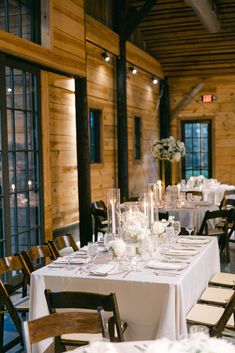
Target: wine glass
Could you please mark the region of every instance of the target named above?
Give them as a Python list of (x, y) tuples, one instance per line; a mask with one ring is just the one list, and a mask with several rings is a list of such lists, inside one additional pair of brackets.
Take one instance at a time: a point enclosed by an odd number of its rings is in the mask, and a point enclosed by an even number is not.
[(174, 221), (173, 224), (174, 231), (176, 236), (177, 237), (181, 230), (181, 225), (180, 221)]
[(209, 337), (209, 328), (207, 326), (203, 325), (191, 325), (189, 328), (189, 337), (200, 336), (198, 337), (202, 336), (206, 336)]
[(189, 226), (185, 228), (189, 235), (190, 236), (191, 236), (194, 230), (194, 227), (193, 226)]

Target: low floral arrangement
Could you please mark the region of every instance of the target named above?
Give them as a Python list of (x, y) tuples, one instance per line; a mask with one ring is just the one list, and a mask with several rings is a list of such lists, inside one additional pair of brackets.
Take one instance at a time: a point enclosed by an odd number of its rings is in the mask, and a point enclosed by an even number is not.
[(172, 136), (168, 137), (170, 138), (165, 138), (160, 140), (156, 139), (153, 143), (152, 150), (152, 155), (155, 159), (162, 160), (167, 160), (172, 162), (176, 161), (180, 161), (181, 159), (185, 154), (185, 147), (184, 143), (178, 140), (177, 140)]
[(124, 241), (121, 239), (114, 239), (109, 242), (107, 246), (109, 251), (110, 249), (113, 253), (113, 257), (117, 258), (121, 258), (125, 253), (126, 249), (126, 245)]
[(210, 338), (205, 335), (198, 335), (196, 334), (189, 338), (177, 341), (172, 341), (166, 338), (161, 339), (156, 341), (146, 349), (145, 353), (159, 353), (157, 352), (166, 353), (223, 353), (234, 353), (234, 346), (230, 343), (224, 340), (215, 338)]
[(199, 187), (204, 185), (205, 181), (206, 178), (202, 175), (198, 175), (200, 176), (193, 176), (189, 178), (188, 183), (190, 187)]
[[(234, 346), (233, 344), (222, 339), (205, 337), (195, 335), (195, 337), (191, 337), (188, 339), (174, 341), (164, 338), (154, 341), (154, 343), (148, 345), (145, 343), (143, 349), (142, 342), (136, 342), (134, 347), (138, 346), (140, 351), (142, 350), (146, 353), (234, 353)], [(87, 353), (115, 353), (119, 352), (119, 349), (113, 344), (109, 342), (95, 342), (90, 344), (86, 350)]]
[(160, 238), (165, 234), (166, 230), (167, 227), (171, 225), (174, 221), (175, 216), (169, 216), (168, 219), (163, 219), (160, 221), (154, 222), (152, 231), (153, 235), (159, 236)]
[(124, 240), (132, 242), (137, 242), (142, 239), (146, 236), (151, 234), (148, 228), (148, 217), (144, 215), (144, 213), (137, 210), (130, 210), (125, 212), (120, 216), (121, 222), (120, 233)]

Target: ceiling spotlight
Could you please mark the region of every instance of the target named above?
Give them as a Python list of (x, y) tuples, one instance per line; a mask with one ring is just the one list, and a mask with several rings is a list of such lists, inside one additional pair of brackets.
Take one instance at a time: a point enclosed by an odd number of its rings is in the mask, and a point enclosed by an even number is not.
[(160, 82), (159, 81), (157, 77), (153, 77), (152, 79), (152, 83), (155, 85), (156, 85)]
[(109, 53), (105, 51), (106, 52), (104, 52), (101, 54), (103, 58), (106, 62), (110, 61), (110, 57)]
[(133, 66), (131, 67), (129, 67), (130, 72), (135, 75), (137, 72), (137, 68)]

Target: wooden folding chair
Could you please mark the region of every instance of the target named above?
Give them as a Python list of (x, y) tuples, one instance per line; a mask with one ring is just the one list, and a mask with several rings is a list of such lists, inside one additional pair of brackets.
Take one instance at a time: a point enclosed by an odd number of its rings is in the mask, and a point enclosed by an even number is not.
[[(105, 312), (109, 313), (108, 327), (110, 339), (112, 342), (116, 341), (120, 342), (124, 341), (123, 334), (128, 324), (121, 322), (116, 296), (114, 293), (108, 294), (102, 294), (86, 292), (52, 292), (48, 289), (46, 289), (45, 294), (50, 314), (55, 312), (59, 309), (80, 309), (95, 310), (99, 306), (103, 307)], [(62, 341), (66, 345), (73, 345), (77, 346), (82, 345), (87, 343), (82, 337), (78, 337), (71, 341), (71, 339), (65, 337)]]
[[(235, 199), (235, 189), (230, 189), (232, 190), (225, 190), (223, 197), (219, 206), (220, 209), (223, 209), (225, 206), (227, 201), (225, 200), (230, 199), (232, 199), (233, 196)], [(233, 195), (232, 197), (230, 196)]]
[(106, 327), (106, 323), (103, 312), (103, 309), (100, 307), (96, 313), (67, 312), (55, 313), (30, 321), (26, 321), (23, 323), (24, 331), (24, 336), (26, 351), (28, 353), (32, 353), (32, 346), (37, 343), (45, 339), (50, 338), (54, 338), (54, 352), (57, 353), (63, 352), (65, 350), (63, 345), (61, 345), (59, 338), (62, 334), (69, 334), (80, 333), (95, 334), (99, 333), (107, 340), (109, 340), (108, 333)]
[(98, 232), (102, 232), (104, 234), (106, 231), (107, 233), (107, 208), (103, 200), (99, 200), (101, 201), (96, 201), (92, 202), (91, 207), (91, 214), (93, 215), (95, 222), (95, 240), (97, 241), (98, 236)]
[(235, 330), (234, 321), (235, 297), (235, 291), (232, 296), (228, 302), (225, 306), (225, 308), (217, 306), (204, 304), (200, 304), (196, 303), (189, 312), (186, 317), (187, 322), (189, 325), (196, 324), (200, 324), (208, 326), (210, 331), (210, 336), (222, 337), (223, 331), (225, 329), (233, 331)]
[(210, 285), (224, 287), (231, 288), (235, 289), (235, 274), (222, 272), (218, 272), (210, 279), (209, 284)]
[(68, 233), (68, 234), (58, 236), (53, 240), (48, 241), (48, 243), (55, 258), (77, 251), (79, 249), (72, 235)]
[[(220, 255), (223, 251), (225, 248), (226, 252), (226, 258), (229, 263), (230, 259), (229, 239), (228, 234), (228, 225), (229, 219), (231, 219), (232, 212), (231, 208), (230, 210), (226, 210), (206, 211), (200, 228), (197, 234), (202, 235), (211, 236), (215, 236), (219, 238)], [(223, 226), (218, 228), (216, 225), (218, 222), (218, 220), (222, 220)]]
[[(3, 258), (0, 258), (0, 275), (2, 279), (0, 281), (0, 352), (5, 353), (19, 343), (23, 346), (23, 335), (22, 331), (21, 318), (25, 318), (26, 314), (29, 309), (29, 299), (26, 295), (25, 288), (23, 288), (23, 297), (15, 303), (13, 303), (9, 294), (10, 293), (14, 292), (14, 288), (9, 284), (4, 282), (3, 277), (11, 273), (22, 275), (23, 286), (29, 282), (29, 278), (30, 274), (27, 268), (26, 264), (23, 264), (23, 259), (21, 255), (16, 255)], [(12, 340), (5, 344), (4, 343), (4, 314), (8, 314), (12, 320), (17, 332), (17, 336)]]
[(34, 271), (40, 267), (45, 265), (46, 261), (55, 259), (54, 254), (52, 253), (48, 244), (43, 244), (45, 245), (37, 245), (33, 246), (28, 249), (21, 252), (22, 256), (30, 271), (30, 273)]

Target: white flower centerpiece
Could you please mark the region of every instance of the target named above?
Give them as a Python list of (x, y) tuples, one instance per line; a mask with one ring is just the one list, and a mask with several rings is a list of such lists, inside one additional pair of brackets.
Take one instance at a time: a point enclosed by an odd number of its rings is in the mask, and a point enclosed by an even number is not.
[(178, 163), (185, 154), (185, 147), (184, 143), (178, 140), (177, 140), (172, 136), (168, 137), (170, 138), (156, 139), (154, 140), (152, 148), (152, 155), (155, 159), (160, 160), (167, 160), (172, 162), (177, 161)]
[(201, 334), (200, 335), (195, 334), (192, 337), (177, 341), (172, 341), (166, 338), (164, 338), (157, 340), (145, 350), (146, 353), (159, 353), (157, 352), (166, 353), (223, 353), (234, 353), (235, 349), (233, 344), (226, 341), (222, 339), (215, 338), (211, 338)]
[(113, 254), (113, 258), (117, 259), (118, 260), (122, 258), (125, 253), (126, 249), (126, 245), (124, 241), (122, 239), (118, 238), (116, 239), (110, 240), (107, 246), (109, 251), (110, 250), (111, 250)]
[[(181, 159), (185, 154), (185, 145), (182, 141), (177, 140), (172, 136), (168, 137), (170, 138), (156, 139), (154, 141), (152, 147), (152, 155), (155, 160), (160, 160), (161, 162), (161, 171), (162, 175), (161, 178), (163, 183), (163, 187), (165, 187), (165, 161), (175, 162), (179, 162)], [(175, 180), (172, 180), (172, 184), (174, 184)]]
[(174, 216), (169, 216), (168, 219), (163, 219), (160, 221), (158, 221), (154, 222), (152, 230), (152, 233), (153, 235), (158, 237), (160, 243), (162, 243), (166, 241), (166, 230), (169, 225), (173, 225), (172, 224), (174, 221)]
[(145, 236), (150, 235), (150, 232), (148, 222), (148, 217), (142, 212), (138, 210), (134, 210), (130, 209), (122, 214), (121, 217), (121, 222), (120, 233), (124, 240), (128, 242), (137, 242), (143, 239), (144, 239)]

